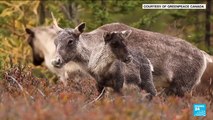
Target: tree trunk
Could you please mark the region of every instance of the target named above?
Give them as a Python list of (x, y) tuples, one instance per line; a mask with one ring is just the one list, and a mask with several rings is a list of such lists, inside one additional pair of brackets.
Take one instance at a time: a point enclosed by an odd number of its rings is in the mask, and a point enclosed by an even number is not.
[(211, 0), (207, 0), (206, 9), (206, 18), (205, 31), (206, 29), (205, 34), (205, 42), (209, 50), (210, 47), (210, 43), (211, 45), (210, 40), (211, 26), (210, 22), (211, 8), (211, 3), (212, 1)]
[(78, 18), (77, 11), (77, 6), (75, 2), (73, 1), (68, 1), (66, 2), (65, 3), (65, 4), (61, 6), (62, 10), (67, 18), (69, 20), (73, 21), (75, 25), (79, 24), (79, 20), (80, 21)]
[(45, 1), (44, 0), (40, 0), (39, 7), (38, 6), (39, 20), (39, 25), (43, 25), (45, 22)]
[(106, 1), (105, 0), (101, 0), (101, 4), (104, 8), (105, 10), (106, 5)]

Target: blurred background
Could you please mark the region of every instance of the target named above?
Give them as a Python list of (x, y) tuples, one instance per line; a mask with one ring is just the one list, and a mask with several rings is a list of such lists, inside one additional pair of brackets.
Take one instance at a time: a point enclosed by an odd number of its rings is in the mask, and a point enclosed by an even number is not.
[(191, 1), (168, 1), (161, 0), (157, 1), (139, 0), (101, 0), (66, 0), (62, 1), (56, 0), (53, 1), (49, 0), (37, 0), (33, 1), (0, 1), (0, 72), (15, 65), (22, 67), (28, 66), (29, 67), (33, 67), (33, 72), (37, 77), (54, 78), (54, 76), (45, 69), (41, 69), (40, 67), (34, 67), (32, 64), (31, 50), (26, 40), (27, 36), (25, 32), (25, 27), (31, 28), (39, 26), (47, 26), (52, 24), (51, 14), (49, 13), (53, 12), (59, 24), (62, 28), (67, 27), (73, 28), (81, 22), (86, 22), (86, 31), (90, 31), (106, 23), (121, 22), (133, 27), (139, 28), (140, 29), (158, 32), (170, 35), (184, 39), (190, 42), (199, 48), (211, 54), (213, 53), (213, 38), (212, 34), (213, 24), (211, 24), (213, 21), (213, 10), (210, 8), (213, 7), (211, 0), (208, 0), (207, 8), (206, 10), (194, 10), (190, 9), (186, 10), (146, 10), (142, 9), (142, 4), (149, 4), (153, 3), (160, 4), (193, 4), (195, 3), (206, 4), (207, 1), (189, 0)]

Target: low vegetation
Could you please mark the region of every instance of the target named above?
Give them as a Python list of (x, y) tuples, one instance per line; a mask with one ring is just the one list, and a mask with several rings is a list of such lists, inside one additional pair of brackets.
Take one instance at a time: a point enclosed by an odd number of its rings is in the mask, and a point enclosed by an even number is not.
[(143, 98), (142, 93), (135, 89), (125, 89), (125, 96), (118, 96), (115, 94), (107, 94), (99, 100), (95, 100), (98, 95), (97, 91), (95, 87), (95, 80), (83, 79), (79, 81), (69, 81), (68, 86), (64, 87), (62, 83), (50, 83), (47, 79), (34, 77), (32, 74), (33, 69), (27, 67), (15, 66), (4, 71), (3, 78), (0, 82), (0, 120), (17, 120), (21, 119), (26, 120), (30, 119), (33, 120), (37, 119), (42, 120), (51, 119), (56, 120), (60, 119), (64, 120), (71, 119), (107, 119), (105, 120), (114, 119), (138, 119), (149, 120), (154, 119), (158, 120), (162, 119), (169, 120), (178, 120), (201, 119), (197, 117), (193, 117), (192, 108), (194, 103), (205, 103), (207, 106), (207, 116), (203, 119), (211, 119), (213, 116), (213, 110), (212, 99), (210, 95), (199, 97), (192, 97), (188, 95), (183, 98), (175, 97), (173, 96), (165, 98), (160, 96), (156, 97), (150, 102)]

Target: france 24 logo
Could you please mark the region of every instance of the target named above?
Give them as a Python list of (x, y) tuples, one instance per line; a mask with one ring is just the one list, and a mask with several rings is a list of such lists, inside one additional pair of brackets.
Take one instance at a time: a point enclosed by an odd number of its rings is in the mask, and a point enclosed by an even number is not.
[(206, 104), (194, 104), (193, 107), (193, 115), (196, 116), (206, 116)]

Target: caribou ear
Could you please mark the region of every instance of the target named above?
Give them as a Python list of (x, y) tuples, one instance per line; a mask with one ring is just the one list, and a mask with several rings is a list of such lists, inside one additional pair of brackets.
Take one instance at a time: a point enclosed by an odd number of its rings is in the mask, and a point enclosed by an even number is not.
[(107, 43), (111, 41), (112, 35), (113, 34), (115, 33), (111, 32), (105, 32), (103, 36), (105, 44), (106, 43)]
[(75, 28), (74, 30), (77, 35), (80, 35), (83, 31), (84, 33), (84, 31), (86, 24), (84, 22), (80, 24), (76, 27)]
[(132, 32), (132, 30), (124, 30), (126, 31), (121, 31), (121, 35), (125, 38), (128, 38)]

